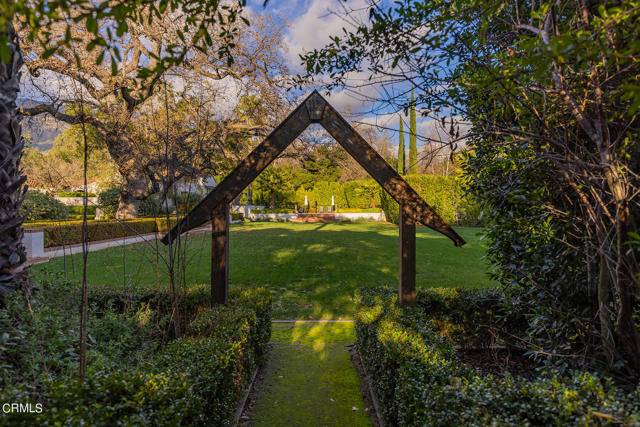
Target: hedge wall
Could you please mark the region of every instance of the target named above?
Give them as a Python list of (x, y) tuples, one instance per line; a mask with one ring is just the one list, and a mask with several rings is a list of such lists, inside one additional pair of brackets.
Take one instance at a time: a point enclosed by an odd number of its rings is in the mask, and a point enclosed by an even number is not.
[[(97, 241), (157, 232), (165, 232), (169, 229), (166, 219), (158, 218), (140, 218), (126, 221), (118, 220), (91, 220), (87, 222), (88, 236), (88, 241)], [(74, 221), (42, 222), (34, 222), (23, 224), (27, 228), (37, 228), (44, 230), (44, 242), (45, 248), (59, 246), (76, 244), (82, 242), (82, 220), (72, 220)], [(170, 224), (175, 224), (176, 220), (172, 219)]]
[[(306, 195), (309, 206), (313, 209), (317, 206), (330, 206), (332, 195), (339, 212), (344, 209), (369, 209), (374, 207), (383, 209), (387, 218), (391, 222), (397, 223), (398, 213), (398, 204), (372, 179), (348, 181), (344, 183), (319, 181), (315, 183), (312, 188), (301, 188), (276, 192), (275, 199), (277, 208), (293, 208), (294, 205), (303, 206)], [(459, 178), (434, 175), (406, 175), (405, 179), (448, 223), (459, 224), (477, 225), (480, 221), (480, 210), (477, 204), (464, 195)], [(258, 204), (269, 205), (269, 192), (254, 184), (254, 201)]]
[[(439, 426), (462, 425), (476, 426), (493, 425), (501, 426), (522, 425), (597, 425), (618, 424), (637, 425), (640, 421), (640, 387), (630, 393), (619, 389), (609, 379), (585, 372), (575, 372), (562, 376), (551, 371), (542, 372), (535, 380), (529, 380), (520, 377), (485, 375), (457, 358), (454, 346), (460, 343), (438, 330), (437, 321), (441, 316), (430, 317), (429, 307), (438, 306), (446, 313), (455, 308), (463, 318), (471, 319), (475, 316), (493, 316), (483, 311), (484, 306), (490, 312), (496, 308), (479, 303), (473, 304), (471, 310), (464, 310), (465, 303), (474, 298), (473, 293), (462, 292), (441, 298), (437, 291), (419, 294), (419, 305), (414, 308), (400, 307), (393, 292), (386, 289), (360, 289), (357, 298), (356, 331), (358, 348), (367, 372), (376, 374), (370, 376), (387, 425), (411, 426), (422, 425)], [(480, 293), (477, 298), (488, 297)]]
[[(405, 179), (445, 221), (451, 224), (478, 225), (481, 221), (481, 214), (479, 206), (463, 193), (459, 179), (455, 177), (447, 177), (435, 175), (406, 175)], [(399, 212), (398, 203), (382, 189), (380, 189), (381, 206), (389, 222), (397, 223)]]
[[(197, 288), (190, 297), (195, 305), (182, 308), (193, 319), (188, 326), (186, 335), (163, 346), (152, 355), (141, 360), (138, 365), (116, 369), (101, 368), (101, 363), (91, 363), (85, 381), (77, 379), (66, 380), (53, 378), (39, 391), (30, 390), (26, 387), (13, 385), (0, 390), (0, 402), (41, 402), (44, 409), (42, 413), (11, 413), (0, 416), (0, 425), (155, 425), (162, 426), (185, 425), (233, 425), (235, 411), (240, 398), (245, 392), (251, 375), (263, 359), (271, 331), (271, 294), (263, 289), (233, 291), (229, 306), (205, 307), (203, 288)], [(106, 310), (104, 316), (113, 316), (110, 306), (113, 299), (145, 299), (146, 290), (109, 297), (106, 291), (93, 296), (92, 307)], [(91, 343), (91, 361), (97, 359), (96, 348), (102, 338), (98, 337)], [(165, 295), (162, 291), (157, 300), (163, 308)], [(121, 336), (120, 345), (127, 345), (125, 337)], [(142, 321), (139, 313), (132, 318)]]

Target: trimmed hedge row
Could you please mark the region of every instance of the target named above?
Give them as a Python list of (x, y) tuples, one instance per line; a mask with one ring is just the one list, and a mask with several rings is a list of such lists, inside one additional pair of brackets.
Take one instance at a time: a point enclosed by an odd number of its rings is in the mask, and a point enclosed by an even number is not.
[[(168, 228), (166, 219), (156, 218), (142, 218), (123, 221), (121, 220), (91, 220), (87, 221), (88, 241), (97, 241), (157, 232), (166, 232)], [(44, 230), (44, 244), (45, 248), (59, 246), (76, 244), (82, 242), (82, 220), (75, 220), (73, 221), (45, 222), (34, 222), (25, 224), (25, 228), (37, 228)], [(175, 224), (175, 219), (171, 219), (171, 225)]]
[[(194, 305), (190, 308), (198, 312), (187, 328), (187, 335), (164, 346), (152, 357), (137, 366), (121, 370), (100, 369), (88, 372), (86, 380), (54, 381), (47, 384), (47, 392), (42, 402), (44, 410), (41, 414), (33, 413), (7, 414), (0, 419), (0, 424), (65, 425), (232, 425), (236, 406), (246, 389), (249, 379), (264, 356), (271, 331), (271, 294), (263, 289), (235, 291), (228, 306), (220, 306), (210, 309), (200, 305), (204, 301), (203, 290), (199, 288), (189, 296)], [(116, 296), (107, 296), (106, 292), (98, 292), (92, 296), (92, 302), (107, 311), (115, 300), (126, 299), (131, 303), (147, 299), (147, 290)], [(3, 401), (27, 402), (31, 400), (23, 389), (13, 387), (0, 392)], [(156, 301), (161, 306), (167, 305), (162, 292)]]
[(490, 425), (539, 425), (632, 424), (640, 423), (640, 387), (629, 394), (614, 386), (610, 380), (587, 372), (573, 372), (567, 376), (561, 376), (546, 370), (536, 379), (531, 381), (520, 377), (485, 375), (457, 358), (453, 346), (456, 342), (440, 334), (427, 310), (435, 300), (462, 308), (464, 298), (471, 298), (473, 293), (461, 293), (462, 299), (451, 295), (440, 298), (437, 291), (419, 294), (419, 304), (416, 308), (399, 307), (395, 294), (386, 289), (367, 288), (359, 290), (357, 297), (356, 331), (358, 348), (367, 371), (372, 374), (372, 385), (378, 397), (386, 424), (404, 426), (431, 425), (438, 426), (461, 425), (479, 426)]

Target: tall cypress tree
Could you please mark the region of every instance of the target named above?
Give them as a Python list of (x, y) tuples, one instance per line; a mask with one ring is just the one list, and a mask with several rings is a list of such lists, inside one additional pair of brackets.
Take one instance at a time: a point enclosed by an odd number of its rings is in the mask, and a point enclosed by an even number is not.
[(411, 96), (410, 117), (410, 137), (409, 160), (409, 165), (408, 170), (409, 174), (416, 174), (418, 170), (417, 165), (417, 137), (416, 114), (415, 109), (414, 92), (412, 88)]
[(397, 169), (399, 174), (404, 176), (405, 170), (405, 154), (404, 137), (403, 124), (402, 117), (400, 117), (399, 122), (400, 122), (399, 135), (398, 159)]

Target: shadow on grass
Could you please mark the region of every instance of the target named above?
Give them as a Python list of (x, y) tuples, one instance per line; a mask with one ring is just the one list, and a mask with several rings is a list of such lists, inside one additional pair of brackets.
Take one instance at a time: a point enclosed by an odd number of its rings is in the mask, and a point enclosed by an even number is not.
[[(338, 318), (351, 317), (353, 310), (353, 296), (356, 289), (362, 286), (397, 286), (398, 256), (397, 227), (383, 224), (305, 224), (254, 223), (232, 227), (230, 241), (230, 286), (256, 287), (265, 285), (275, 294), (274, 318), (284, 319), (305, 318)], [(470, 245), (456, 249), (448, 239), (425, 228), (417, 228), (417, 281), (419, 287), (452, 286), (478, 287), (491, 285), (485, 274), (486, 268), (481, 260), (484, 253), (474, 229), (460, 230)], [(169, 282), (164, 265), (156, 266), (155, 250), (147, 245), (131, 245), (89, 253), (88, 270), (90, 283), (132, 286), (157, 284), (158, 277), (161, 283)], [(187, 284), (210, 283), (210, 235), (200, 235), (188, 238), (185, 254), (187, 265), (184, 276)], [(63, 259), (55, 259), (44, 265), (34, 267), (38, 275), (48, 271), (63, 271)], [(74, 256), (66, 260), (67, 273), (80, 272), (81, 256)], [(165, 255), (168, 249), (160, 244), (159, 251)]]

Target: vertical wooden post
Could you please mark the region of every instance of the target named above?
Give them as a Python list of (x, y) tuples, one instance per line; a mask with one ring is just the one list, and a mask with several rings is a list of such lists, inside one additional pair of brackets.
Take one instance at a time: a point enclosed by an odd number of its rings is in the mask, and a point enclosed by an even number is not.
[(220, 304), (227, 304), (228, 296), (228, 248), (229, 226), (229, 205), (223, 201), (213, 211), (211, 215), (212, 231), (212, 241), (211, 260), (212, 264), (211, 271), (211, 305)]
[(416, 302), (416, 231), (415, 220), (406, 212), (407, 208), (404, 204), (400, 204), (399, 209), (399, 300), (402, 305), (414, 306)]

